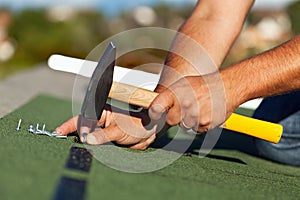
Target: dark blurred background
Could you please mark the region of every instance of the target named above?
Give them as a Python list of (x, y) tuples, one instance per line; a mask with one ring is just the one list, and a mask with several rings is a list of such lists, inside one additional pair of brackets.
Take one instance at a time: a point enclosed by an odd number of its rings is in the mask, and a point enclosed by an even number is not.
[[(177, 30), (178, 28), (190, 14), (196, 2), (192, 0), (188, 1), (153, 0), (149, 1), (98, 1), (94, 0), (80, 1), (67, 1), (62, 4), (57, 3), (57, 1), (49, 1), (27, 0), (22, 2), (14, 0), (4, 0), (0, 2), (0, 79), (12, 74), (21, 69), (32, 67), (39, 63), (45, 63), (50, 55), (54, 53), (58, 53), (81, 58), (85, 58), (90, 51), (102, 41), (115, 34), (130, 29), (139, 27), (156, 26)], [(224, 64), (226, 66), (249, 56), (271, 48), (278, 44), (283, 42), (300, 32), (300, 1), (258, 0), (249, 15), (243, 31), (233, 47)], [(147, 60), (157, 57), (164, 57), (166, 54), (156, 55), (150, 52), (137, 54), (140, 56), (132, 56), (126, 59), (126, 62), (119, 61), (118, 65), (129, 67), (135, 63), (135, 58)]]

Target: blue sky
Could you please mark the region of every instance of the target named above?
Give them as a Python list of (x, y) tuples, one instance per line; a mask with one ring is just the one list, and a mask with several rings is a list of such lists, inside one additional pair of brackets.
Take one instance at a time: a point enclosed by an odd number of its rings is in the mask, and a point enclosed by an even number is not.
[[(128, 9), (140, 5), (152, 5), (157, 3), (162, 2), (168, 3), (174, 5), (179, 5), (189, 3), (195, 4), (196, 0), (0, 0), (0, 7), (4, 6), (8, 7), (12, 9), (21, 9), (25, 7), (44, 7), (61, 4), (63, 2), (64, 5), (70, 5), (81, 8), (83, 7), (96, 8), (101, 10), (108, 14), (114, 14), (121, 10)], [(280, 7), (295, 0), (256, 0), (255, 7)]]

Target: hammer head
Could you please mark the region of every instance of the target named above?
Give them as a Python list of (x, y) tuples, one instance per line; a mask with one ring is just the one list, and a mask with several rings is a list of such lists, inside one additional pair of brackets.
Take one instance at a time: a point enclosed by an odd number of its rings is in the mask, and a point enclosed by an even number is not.
[(115, 45), (111, 42), (106, 49), (93, 73), (89, 83), (81, 110), (81, 114), (80, 119), (78, 123), (78, 131), (83, 126), (87, 126), (91, 128), (92, 124), (96, 125), (101, 116), (108, 97), (109, 92), (113, 81), (113, 74), (115, 63), (116, 53), (116, 49)]

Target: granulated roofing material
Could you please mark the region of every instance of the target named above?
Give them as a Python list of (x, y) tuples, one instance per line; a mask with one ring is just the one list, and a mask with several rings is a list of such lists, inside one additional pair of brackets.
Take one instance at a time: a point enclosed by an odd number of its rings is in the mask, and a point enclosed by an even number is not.
[[(26, 129), (28, 125), (36, 122), (45, 123), (50, 131), (64, 121), (72, 116), (71, 102), (46, 96), (38, 96), (22, 107), (0, 120), (0, 134), (1, 138), (0, 153), (2, 159), (0, 166), (0, 191), (2, 199), (48, 199), (53, 197), (62, 176), (87, 181), (85, 199), (207, 199), (300, 199), (300, 168), (282, 165), (258, 158), (242, 152), (238, 149), (231, 149), (221, 145), (216, 149), (212, 150), (206, 158), (199, 158), (195, 153), (191, 156), (182, 156), (170, 165), (158, 171), (140, 174), (126, 173), (107, 167), (94, 158), (88, 174), (74, 170), (66, 170), (65, 165), (71, 146), (78, 146), (83, 147), (83, 145), (74, 143), (74, 136), (64, 140), (60, 140), (45, 136), (38, 136), (28, 133)], [(19, 118), (23, 119), (21, 131), (15, 131)], [(222, 133), (222, 137), (226, 137), (226, 133)], [(145, 152), (156, 150), (151, 148)], [(169, 151), (170, 154), (177, 153)], [(126, 149), (133, 152), (137, 151)]]

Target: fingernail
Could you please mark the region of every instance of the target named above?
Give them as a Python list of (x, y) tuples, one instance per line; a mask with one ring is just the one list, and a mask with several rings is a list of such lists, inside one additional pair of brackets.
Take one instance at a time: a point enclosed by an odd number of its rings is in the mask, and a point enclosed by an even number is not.
[(85, 132), (83, 133), (82, 134), (82, 141), (83, 143), (87, 143), (87, 138), (88, 134)]
[(60, 131), (60, 129), (56, 128), (54, 131), (54, 132), (59, 133)]
[(58, 134), (62, 134), (62, 130), (60, 128), (56, 128), (54, 132)]
[(91, 134), (89, 134), (87, 138), (87, 143), (94, 145), (97, 144), (97, 140), (95, 136)]

